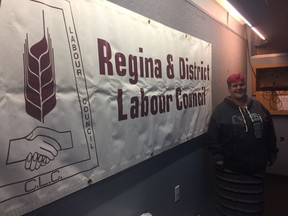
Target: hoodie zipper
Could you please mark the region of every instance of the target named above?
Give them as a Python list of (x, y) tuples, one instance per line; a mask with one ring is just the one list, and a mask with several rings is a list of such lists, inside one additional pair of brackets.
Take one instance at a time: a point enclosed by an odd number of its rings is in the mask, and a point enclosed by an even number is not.
[[(243, 111), (243, 109), (245, 113), (246, 112), (251, 120), (251, 121), (253, 125), (253, 120), (249, 111), (246, 105), (244, 108), (242, 108), (238, 106), (238, 108), (240, 112), (243, 119), (244, 124), (245, 126), (245, 130), (247, 134), (249, 132), (249, 128), (245, 117)], [(252, 171), (253, 170), (255, 157), (254, 152), (254, 142), (251, 142), (252, 145), (251, 146), (252, 151), (251, 154), (251, 158), (250, 171)], [(254, 133), (253, 130), (252, 132)], [(251, 130), (251, 127), (250, 128)]]

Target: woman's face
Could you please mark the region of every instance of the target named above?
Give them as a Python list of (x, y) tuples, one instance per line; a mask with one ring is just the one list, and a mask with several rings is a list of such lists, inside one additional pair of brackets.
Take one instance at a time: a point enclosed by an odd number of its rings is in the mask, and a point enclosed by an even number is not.
[(231, 83), (230, 87), (228, 87), (229, 92), (232, 99), (243, 99), (246, 95), (246, 89), (247, 91), (246, 85), (244, 81), (238, 80), (240, 81), (238, 81)]

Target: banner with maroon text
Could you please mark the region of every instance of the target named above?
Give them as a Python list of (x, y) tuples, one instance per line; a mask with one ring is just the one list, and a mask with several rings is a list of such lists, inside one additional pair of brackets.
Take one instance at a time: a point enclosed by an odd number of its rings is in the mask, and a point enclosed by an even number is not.
[(211, 44), (187, 34), (175, 30), (104, 0), (2, 0), (0, 6), (0, 42), (1, 46), (0, 59), (0, 171), (0, 215), (20, 215), (40, 207), (123, 170), (162, 152), (203, 134), (207, 128), (207, 124), (211, 111), (211, 81), (212, 77), (211, 58), (212, 49)]

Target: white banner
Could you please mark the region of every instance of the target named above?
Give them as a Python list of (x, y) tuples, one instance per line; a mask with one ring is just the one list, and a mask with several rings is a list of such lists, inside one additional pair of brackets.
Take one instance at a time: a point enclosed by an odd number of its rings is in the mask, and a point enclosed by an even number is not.
[(206, 131), (208, 119), (211, 112), (211, 44), (186, 34), (177, 31), (106, 1), (96, 0), (2, 0), (0, 6), (0, 42), (1, 46), (0, 59), (0, 137), (1, 141), (0, 152), (0, 215), (8, 214), (19, 215), (51, 202), (88, 185), (94, 183), (168, 149), (200, 135)]

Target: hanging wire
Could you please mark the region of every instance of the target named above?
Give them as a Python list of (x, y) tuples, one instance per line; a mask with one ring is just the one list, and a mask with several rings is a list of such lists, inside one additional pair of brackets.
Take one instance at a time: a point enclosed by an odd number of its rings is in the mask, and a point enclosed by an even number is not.
[(286, 97), (288, 93), (286, 89), (285, 91), (262, 91), (262, 97), (269, 102), (269, 107), (274, 110), (278, 110), (283, 106), (283, 102), (281, 100), (281, 96), (286, 95)]

